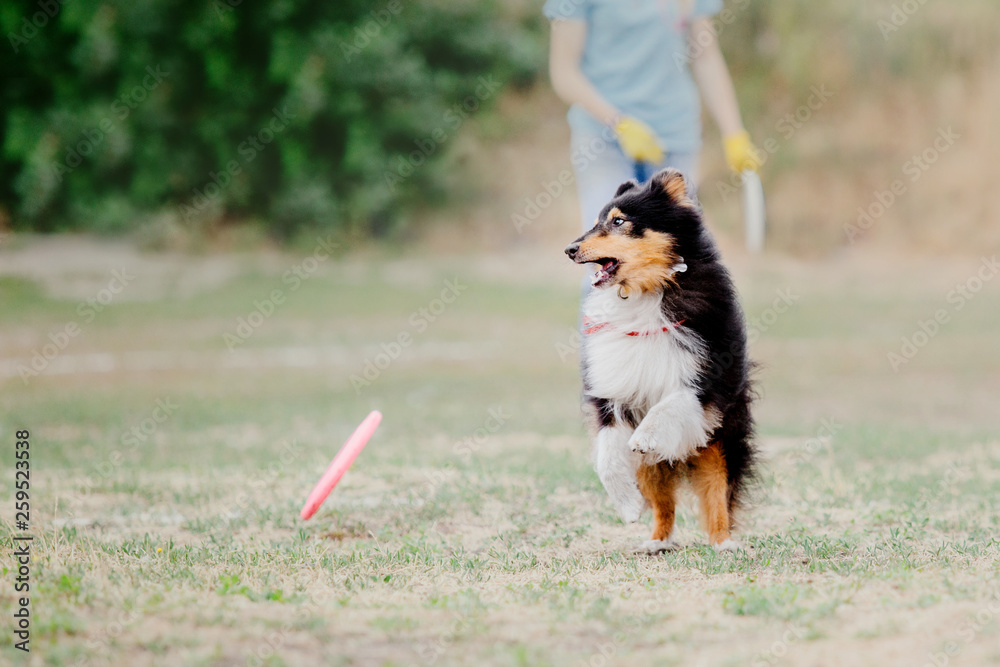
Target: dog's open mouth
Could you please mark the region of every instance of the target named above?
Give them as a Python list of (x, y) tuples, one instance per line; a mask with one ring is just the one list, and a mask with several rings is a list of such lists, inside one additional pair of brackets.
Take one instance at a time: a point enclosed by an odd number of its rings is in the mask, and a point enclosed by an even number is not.
[(592, 277), (592, 285), (595, 287), (600, 287), (609, 283), (620, 266), (620, 262), (612, 258), (605, 258), (595, 262), (600, 265), (598, 269)]

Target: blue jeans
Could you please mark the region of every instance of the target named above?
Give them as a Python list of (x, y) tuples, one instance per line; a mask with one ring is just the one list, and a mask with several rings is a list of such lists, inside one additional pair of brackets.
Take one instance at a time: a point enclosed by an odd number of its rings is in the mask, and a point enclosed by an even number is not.
[(691, 198), (696, 200), (698, 160), (698, 153), (668, 152), (661, 163), (655, 165), (634, 162), (623, 153), (610, 129), (606, 129), (600, 134), (584, 133), (574, 129), (571, 135), (571, 158), (575, 174), (581, 217), (581, 226), (584, 232), (593, 227), (597, 216), (606, 203), (611, 200), (620, 183), (632, 179), (644, 183), (661, 169), (672, 167), (679, 170), (684, 176)]

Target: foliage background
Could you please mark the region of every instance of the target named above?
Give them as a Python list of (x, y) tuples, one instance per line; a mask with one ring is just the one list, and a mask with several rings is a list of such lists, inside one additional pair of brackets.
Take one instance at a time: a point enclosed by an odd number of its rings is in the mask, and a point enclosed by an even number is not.
[[(0, 166), (0, 199), (9, 209), (16, 228), (49, 231), (75, 227), (117, 232), (135, 224), (137, 214), (175, 206), (187, 222), (203, 224), (227, 217), (264, 216), (279, 237), (303, 225), (361, 227), (378, 233), (390, 227), (393, 210), (404, 210), (414, 193), (438, 195), (439, 176), (433, 168), (414, 170), (413, 176), (389, 188), (384, 177), (397, 156), (412, 153), (415, 139), (442, 124), (450, 107), (474, 94), (481, 76), (520, 86), (532, 79), (541, 65), (538, 20), (507, 18), (494, 2), (450, 2), (395, 0), (378, 3), (345, 0), (329, 3), (284, 0), (259, 6), (222, 0), (204, 3), (157, 0), (53, 3), (58, 12), (33, 33), (24, 21), (42, 11), (40, 3), (19, 0), (2, 4), (0, 23), (8, 48), (0, 104), (5, 131)], [(250, 159), (240, 157), (239, 144), (266, 126), (277, 107), (296, 115), (287, 129)], [(196, 197), (233, 158), (243, 168), (209, 205)], [(73, 148), (88, 139), (94, 150), (67, 173), (56, 174), (55, 164), (74, 165)], [(149, 66), (169, 73), (145, 95), (140, 88)], [(110, 131), (102, 132), (103, 120), (110, 120)]]

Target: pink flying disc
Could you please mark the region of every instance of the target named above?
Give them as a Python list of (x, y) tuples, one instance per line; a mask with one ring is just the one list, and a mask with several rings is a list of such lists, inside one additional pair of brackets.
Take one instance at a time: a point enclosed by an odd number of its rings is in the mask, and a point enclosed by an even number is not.
[(383, 416), (379, 411), (373, 410), (351, 435), (335, 457), (323, 475), (310, 494), (300, 514), (303, 521), (311, 518), (328, 496), (352, 464), (378, 427)]

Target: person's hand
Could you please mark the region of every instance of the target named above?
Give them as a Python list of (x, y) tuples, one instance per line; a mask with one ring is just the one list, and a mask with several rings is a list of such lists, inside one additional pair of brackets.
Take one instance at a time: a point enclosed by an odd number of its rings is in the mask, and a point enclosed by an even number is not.
[(742, 131), (726, 136), (723, 141), (726, 160), (731, 169), (738, 173), (748, 170), (757, 171), (761, 165), (758, 156), (758, 151), (751, 141), (747, 131)]
[(643, 122), (633, 117), (623, 116), (612, 125), (622, 151), (630, 158), (635, 161), (656, 164), (662, 162), (664, 156), (664, 152), (656, 136), (650, 127)]

